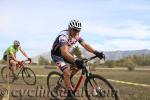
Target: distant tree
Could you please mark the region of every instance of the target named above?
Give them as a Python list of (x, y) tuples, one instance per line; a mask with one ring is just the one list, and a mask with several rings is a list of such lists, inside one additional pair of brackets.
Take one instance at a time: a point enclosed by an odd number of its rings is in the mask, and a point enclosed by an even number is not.
[(143, 59), (142, 55), (136, 56), (138, 55), (132, 55), (134, 56), (130, 56), (126, 58), (129, 59), (133, 61), (133, 62), (139, 66), (143, 65)]
[(81, 59), (82, 57), (82, 53), (79, 47), (77, 46), (75, 46), (72, 51), (72, 54), (76, 56)]
[(150, 66), (150, 55), (146, 55), (142, 54), (143, 55), (135, 55), (126, 57), (116, 61), (110, 60), (106, 61), (105, 64), (107, 66), (112, 68), (113, 67), (117, 66), (122, 67), (126, 67), (130, 70), (135, 70), (133, 69), (137, 66)]
[(130, 57), (126, 58), (122, 64), (123, 67), (127, 67), (129, 71), (133, 71), (137, 65), (136, 65)]
[(0, 60), (0, 64), (6, 64), (6, 60), (5, 62), (2, 58), (2, 60)]
[(52, 59), (51, 64), (52, 65), (56, 65), (54, 61)]
[(33, 62), (32, 61), (31, 65), (37, 65), (37, 63)]
[(142, 60), (143, 58), (143, 62), (142, 65), (145, 66), (150, 66), (150, 55), (143, 55)]
[(40, 56), (38, 60), (38, 64), (41, 65), (49, 65), (50, 64), (48, 60), (41, 56)]
[(117, 62), (113, 60), (108, 60), (110, 61), (106, 61), (105, 64), (107, 66), (111, 68), (113, 68), (117, 66)]
[(136, 56), (138, 55), (130, 56), (124, 59), (129, 59), (134, 62), (137, 66), (150, 66), (150, 55), (146, 55), (142, 54), (143, 55), (140, 55)]

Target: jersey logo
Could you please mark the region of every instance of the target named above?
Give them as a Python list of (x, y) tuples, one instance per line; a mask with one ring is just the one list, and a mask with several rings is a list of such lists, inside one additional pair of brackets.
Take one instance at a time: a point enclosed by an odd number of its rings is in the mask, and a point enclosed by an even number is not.
[(60, 36), (59, 39), (60, 42), (67, 42), (67, 40), (66, 36)]
[(72, 38), (74, 39), (68, 41), (69, 44), (72, 45), (76, 43), (77, 42), (76, 39)]
[(60, 67), (67, 65), (63, 62), (59, 61), (60, 62), (56, 62), (56, 64), (59, 68)]

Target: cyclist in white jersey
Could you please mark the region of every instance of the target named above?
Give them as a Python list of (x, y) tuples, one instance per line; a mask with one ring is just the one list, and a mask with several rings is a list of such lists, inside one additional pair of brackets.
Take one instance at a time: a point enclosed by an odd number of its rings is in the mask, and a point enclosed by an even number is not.
[[(54, 42), (52, 48), (51, 52), (51, 56), (54, 61), (59, 68), (63, 73), (64, 74), (64, 78), (65, 84), (68, 89), (68, 97), (72, 99), (70, 100), (74, 99), (76, 100), (76, 99), (72, 90), (73, 90), (73, 88), (70, 81), (70, 76), (74, 75), (78, 70), (78, 69), (82, 69), (84, 67), (83, 64), (82, 60), (81, 60), (77, 58), (72, 55), (71, 55), (70, 51), (69, 51), (72, 46), (78, 42), (89, 52), (94, 54), (101, 59), (105, 57), (103, 53), (98, 51), (94, 49), (82, 39), (79, 33), (80, 33), (81, 29), (81, 22), (77, 20), (72, 20), (69, 22), (68, 29), (66, 30), (64, 30), (60, 32), (60, 33)], [(68, 64), (74, 64), (76, 66), (72, 72), (70, 72), (70, 65)]]

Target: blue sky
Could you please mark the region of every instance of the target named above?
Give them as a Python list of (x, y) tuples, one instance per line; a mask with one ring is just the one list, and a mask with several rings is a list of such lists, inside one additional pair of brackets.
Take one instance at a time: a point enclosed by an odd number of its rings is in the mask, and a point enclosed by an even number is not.
[(83, 25), (83, 28), (81, 32), (81, 36), (90, 44), (92, 44), (93, 48), (105, 51), (120, 50), (129, 50), (150, 49), (150, 0), (73, 0), (75, 1), (67, 0), (0, 0), (0, 57), (1, 57), (6, 48), (16, 39), (20, 41), (23, 49), (31, 56), (35, 56), (44, 52), (49, 51), (53, 42), (55, 38), (61, 30), (66, 29), (68, 25), (68, 22), (72, 19), (77, 19), (81, 21)]

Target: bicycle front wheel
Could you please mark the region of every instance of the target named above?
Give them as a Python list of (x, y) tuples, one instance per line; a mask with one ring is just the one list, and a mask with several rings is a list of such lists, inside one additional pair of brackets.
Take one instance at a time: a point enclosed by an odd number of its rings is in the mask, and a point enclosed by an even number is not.
[(90, 75), (92, 76), (87, 77), (87, 79), (86, 79), (84, 84), (85, 94), (88, 99), (89, 100), (119, 100), (117, 92), (109, 82), (104, 78), (98, 75), (94, 74)]
[(1, 70), (1, 74), (4, 81), (5, 82), (13, 83), (14, 81), (14, 76), (11, 69), (6, 66), (4, 66)]
[(47, 80), (47, 84), (49, 91), (50, 96), (51, 94), (50, 98), (51, 97), (50, 99), (58, 100), (62, 100), (65, 99), (67, 94), (66, 93), (66, 88), (65, 87), (63, 75), (58, 72), (54, 71), (52, 73), (51, 71), (48, 75)]
[(34, 72), (29, 68), (23, 68), (22, 72), (22, 76), (24, 81), (27, 85), (35, 85), (36, 83), (36, 76)]

